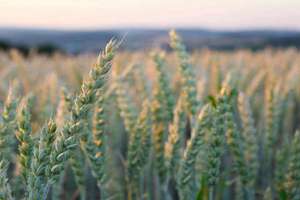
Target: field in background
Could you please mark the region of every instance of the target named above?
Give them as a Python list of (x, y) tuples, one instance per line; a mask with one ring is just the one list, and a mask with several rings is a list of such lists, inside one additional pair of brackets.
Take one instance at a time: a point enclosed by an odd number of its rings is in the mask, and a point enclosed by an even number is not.
[[(194, 51), (189, 55), (180, 39), (173, 33), (168, 53), (155, 49), (148, 51), (116, 51), (110, 46), (106, 49), (98, 61), (95, 53), (74, 56), (59, 54), (48, 56), (31, 53), (26, 58), (16, 51), (5, 52), (0, 53), (0, 68), (1, 130), (0, 141), (2, 168), (0, 175), (0, 199), (21, 199), (25, 193), (27, 199), (33, 200), (45, 198), (45, 190), (49, 199), (108, 199), (237, 199), (267, 199), (299, 199), (300, 177), (300, 135), (294, 133), (299, 129), (300, 115), (300, 52), (295, 49), (266, 49), (261, 51), (239, 50), (228, 52), (205, 50)], [(57, 126), (51, 143), (44, 143), (48, 137), (43, 134), (42, 127), (46, 126), (46, 133), (50, 134), (49, 119), (53, 119)], [(52, 172), (58, 178), (49, 177)], [(111, 70), (110, 59), (114, 56)], [(96, 69), (89, 74), (90, 69)], [(7, 174), (3, 171), (8, 168)]]

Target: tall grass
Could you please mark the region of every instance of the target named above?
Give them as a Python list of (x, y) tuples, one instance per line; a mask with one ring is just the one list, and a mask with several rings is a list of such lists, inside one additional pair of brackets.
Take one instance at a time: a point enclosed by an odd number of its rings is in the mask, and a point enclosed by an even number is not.
[(300, 53), (295, 49), (279, 50), (268, 49), (258, 52), (252, 52), (245, 50), (230, 52), (218, 52), (207, 50), (190, 53), (181, 38), (175, 31), (170, 31), (170, 53), (157, 50), (149, 56), (148, 52), (116, 52), (120, 44), (114, 40), (110, 41), (93, 64), (94, 55), (80, 55), (76, 56), (58, 55), (51, 57), (32, 55), (28, 58), (24, 58), (15, 51), (10, 54), (0, 53), (0, 97), (1, 101), (0, 134), (0, 200), (25, 199), (29, 200), (90, 199), (167, 200), (174, 199), (191, 200), (243, 199), (250, 200), (262, 199), (275, 200), (300, 200), (300, 140), (299, 127), (300, 113), (299, 109), (300, 91)]

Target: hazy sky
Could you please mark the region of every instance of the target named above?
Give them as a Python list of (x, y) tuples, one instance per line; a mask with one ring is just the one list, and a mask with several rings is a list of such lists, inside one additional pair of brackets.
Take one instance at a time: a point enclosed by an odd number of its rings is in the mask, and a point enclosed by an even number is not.
[(94, 29), (124, 27), (198, 27), (220, 29), (228, 29), (275, 28), (300, 29), (300, 0), (0, 0), (0, 26), (13, 26), (54, 28), (73, 29)]

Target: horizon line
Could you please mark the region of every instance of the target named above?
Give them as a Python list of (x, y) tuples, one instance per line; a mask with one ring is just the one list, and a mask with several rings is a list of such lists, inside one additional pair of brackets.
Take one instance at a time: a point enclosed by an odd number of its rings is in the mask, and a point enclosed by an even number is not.
[(36, 27), (38, 26), (14, 26), (0, 25), (0, 29), (32, 30), (41, 31), (50, 31), (73, 32), (85, 32), (108, 31), (119, 31), (131, 29), (132, 30), (147, 30), (151, 31), (152, 30), (165, 31), (174, 29), (177, 30), (198, 30), (216, 32), (237, 32), (242, 31), (240, 32), (246, 31), (244, 32), (251, 31), (276, 31), (285, 32), (283, 31), (290, 32), (300, 32), (300, 28), (294, 27), (296, 28), (286, 27), (255, 27), (243, 28), (245, 27), (237, 28), (221, 28), (215, 27), (215, 28), (200, 26), (174, 26), (176, 27), (168, 26), (163, 26), (165, 27), (157, 26), (122, 26), (100, 27), (93, 27), (89, 28), (85, 27), (68, 28), (44, 26)]

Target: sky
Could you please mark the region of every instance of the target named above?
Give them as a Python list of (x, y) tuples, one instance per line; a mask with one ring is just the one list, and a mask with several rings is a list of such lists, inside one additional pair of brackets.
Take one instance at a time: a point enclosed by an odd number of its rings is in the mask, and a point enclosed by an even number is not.
[(0, 26), (36, 28), (69, 29), (104, 29), (124, 27), (165, 28), (186, 27), (234, 30), (237, 29), (252, 29), (256, 28), (261, 29), (295, 29), (300, 30), (300, 0), (0, 0)]

